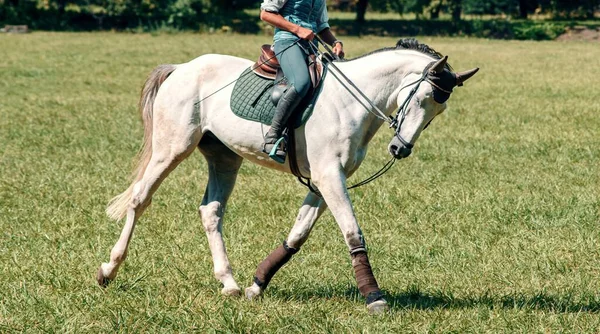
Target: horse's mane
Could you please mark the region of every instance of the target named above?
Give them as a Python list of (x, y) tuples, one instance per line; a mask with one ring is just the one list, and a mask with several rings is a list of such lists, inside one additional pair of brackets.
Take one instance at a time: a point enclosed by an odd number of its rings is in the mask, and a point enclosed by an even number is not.
[[(387, 47), (375, 50), (363, 55), (347, 60), (345, 61), (350, 61), (362, 58), (378, 53), (388, 51), (401, 49), (417, 51), (438, 60), (442, 58), (442, 54), (438, 52), (426, 44), (420, 43), (417, 39), (413, 38), (403, 38), (397, 42), (395, 47)], [(447, 70), (452, 70), (452, 68), (446, 63)]]
[(405, 38), (399, 40), (396, 44), (396, 49), (406, 49), (418, 51), (425, 54), (430, 56), (437, 60), (441, 59), (443, 56), (438, 52), (426, 44), (420, 43), (414, 38)]

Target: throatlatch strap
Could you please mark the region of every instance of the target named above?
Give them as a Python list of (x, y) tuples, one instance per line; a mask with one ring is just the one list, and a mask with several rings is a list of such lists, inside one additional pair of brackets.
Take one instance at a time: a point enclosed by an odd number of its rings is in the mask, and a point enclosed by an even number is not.
[(366, 251), (356, 251), (351, 254), (352, 258), (352, 264), (354, 269), (359, 291), (364, 298), (365, 296), (367, 304), (369, 304), (383, 297), (383, 295), (380, 290), (373, 274)]
[(294, 254), (298, 252), (299, 249), (292, 248), (288, 246), (285, 240), (282, 245), (281, 245), (276, 249), (264, 260), (260, 263), (258, 267), (254, 277), (254, 281), (263, 291), (267, 286), (274, 275), (283, 265), (289, 261)]

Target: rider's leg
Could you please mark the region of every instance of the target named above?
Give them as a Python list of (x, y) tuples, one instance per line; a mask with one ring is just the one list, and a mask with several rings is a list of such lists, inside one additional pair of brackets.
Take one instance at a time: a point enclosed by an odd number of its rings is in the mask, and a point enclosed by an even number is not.
[(280, 147), (274, 148), (275, 145), (279, 140), (291, 114), (308, 92), (310, 88), (310, 79), (306, 59), (307, 55), (298, 43), (290, 46), (294, 41), (283, 41), (275, 42), (274, 49), (279, 62), (288, 82), (288, 86), (279, 101), (272, 122), (271, 127), (265, 136), (265, 152), (270, 153), (274, 151), (271, 157), (282, 164), (285, 160), (285, 153)]

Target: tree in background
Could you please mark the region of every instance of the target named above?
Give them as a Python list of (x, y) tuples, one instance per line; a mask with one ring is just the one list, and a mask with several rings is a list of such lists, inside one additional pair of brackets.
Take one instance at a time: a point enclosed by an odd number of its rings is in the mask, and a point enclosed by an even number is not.
[(553, 17), (560, 18), (583, 18), (590, 19), (594, 18), (594, 12), (598, 4), (598, 0), (551, 0), (550, 3), (552, 9), (552, 13)]
[(537, 3), (537, 1), (527, 0), (519, 0), (519, 17), (522, 19), (527, 19), (529, 11), (533, 9), (538, 6), (530, 6), (534, 3)]
[(427, 9), (428, 10), (430, 19), (434, 20), (439, 19), (439, 16), (444, 4), (444, 0), (432, 0)]
[(356, 21), (360, 24), (364, 23), (365, 21), (365, 16), (368, 5), (368, 0), (358, 0), (356, 6), (356, 12), (357, 16), (356, 17)]
[(495, 0), (491, 1), (473, 0), (464, 0), (465, 7), (464, 10), (466, 14), (482, 15), (486, 14), (497, 15), (501, 14), (510, 15), (517, 14), (518, 11), (520, 11), (520, 6), (523, 2), (525, 6), (527, 2), (531, 2), (531, 0)]
[[(132, 28), (155, 29), (162, 26), (186, 29), (197, 29), (201, 26), (218, 27), (232, 24), (231, 17), (238, 17), (237, 25), (257, 26), (251, 18), (245, 19), (241, 10), (248, 8), (258, 8), (262, 0), (0, 0), (0, 24), (27, 24), (34, 29), (119, 29)], [(540, 11), (554, 18), (560, 19), (593, 18), (594, 12), (598, 7), (600, 0), (328, 0), (329, 5), (338, 8), (354, 6), (357, 22), (364, 23), (367, 9), (379, 12), (393, 12), (401, 14), (413, 14), (420, 19), (436, 20), (443, 14), (451, 16), (454, 21), (461, 20), (463, 14), (474, 15), (504, 15), (526, 19), (532, 13)]]
[(462, 0), (448, 0), (449, 4), (449, 6), (452, 18), (455, 22), (461, 20), (462, 6)]
[(440, 13), (450, 14), (453, 20), (460, 20), (462, 13), (478, 15), (504, 15), (527, 19), (529, 14), (539, 10), (556, 18), (582, 18), (593, 19), (595, 10), (599, 10), (600, 0), (357, 0), (357, 22), (364, 22), (367, 7), (378, 12), (395, 12), (401, 14), (413, 13), (419, 18), (439, 19)]
[[(446, 12), (451, 14), (454, 20), (460, 20), (462, 11), (462, 0), (370, 0), (368, 3), (374, 11), (383, 12), (395, 12), (402, 15), (410, 13), (415, 14), (417, 18), (424, 18), (427, 13), (430, 19), (438, 19), (441, 12)], [(368, 0), (359, 0), (360, 3), (362, 1), (361, 7), (357, 6), (357, 22), (364, 22), (364, 15)], [(486, 1), (484, 0), (471, 0), (474, 1)]]

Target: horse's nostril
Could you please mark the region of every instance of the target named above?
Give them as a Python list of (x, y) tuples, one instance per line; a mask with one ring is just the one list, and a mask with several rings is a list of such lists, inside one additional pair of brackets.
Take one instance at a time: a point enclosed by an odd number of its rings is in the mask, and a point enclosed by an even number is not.
[(406, 147), (405, 145), (391, 144), (388, 147), (388, 149), (390, 154), (397, 159), (405, 158), (409, 156), (412, 152), (411, 148)]

